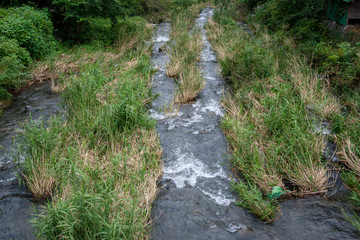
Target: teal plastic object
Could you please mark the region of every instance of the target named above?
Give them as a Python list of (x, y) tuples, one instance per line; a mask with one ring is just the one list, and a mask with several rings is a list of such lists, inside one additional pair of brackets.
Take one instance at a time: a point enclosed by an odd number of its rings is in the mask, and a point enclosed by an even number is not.
[(328, 0), (327, 13), (327, 18), (331, 20), (335, 21), (340, 24), (344, 26), (347, 24), (348, 15), (349, 9), (350, 4), (349, 3), (353, 1), (351, 0)]
[(272, 189), (271, 195), (270, 193), (268, 196), (268, 198), (271, 199), (276, 199), (283, 195), (286, 191), (282, 189), (282, 188), (278, 186), (274, 186)]

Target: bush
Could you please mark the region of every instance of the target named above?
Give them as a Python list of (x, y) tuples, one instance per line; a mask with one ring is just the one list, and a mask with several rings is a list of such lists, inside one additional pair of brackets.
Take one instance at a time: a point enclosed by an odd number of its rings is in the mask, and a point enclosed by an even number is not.
[(56, 43), (52, 33), (53, 29), (52, 24), (48, 16), (46, 11), (36, 10), (30, 7), (18, 7), (20, 8), (0, 9), (0, 101), (11, 97), (9, 91), (20, 86), (22, 82), (28, 75), (26, 72), (28, 66), (32, 63), (33, 59), (38, 59), (45, 56), (53, 51), (56, 47)]
[(7, 91), (20, 86), (22, 78), (23, 80), (26, 76), (25, 69), (26, 71), (26, 66), (32, 62), (29, 52), (24, 48), (20, 47), (18, 43), (15, 39), (9, 39), (3, 36), (0, 36), (0, 100), (8, 99), (12, 95)]
[[(322, 36), (322, 33), (324, 29), (322, 22), (324, 18), (325, 8), (324, 0), (317, 1), (311, 0), (300, 1), (298, 0), (268, 0), (258, 8), (255, 13), (255, 21), (266, 25), (270, 30), (277, 31), (285, 29), (284, 28), (288, 28), (290, 33), (296, 40), (305, 41), (311, 40), (319, 41)], [(250, 6), (254, 6), (254, 2), (259, 2), (261, 1), (245, 0)]]
[(32, 58), (37, 59), (45, 56), (54, 50), (56, 45), (55, 40), (52, 34), (53, 30), (53, 27), (49, 17), (47, 11), (43, 10), (36, 10), (33, 8), (26, 6), (23, 7), (15, 8), (0, 11), (0, 36), (4, 36), (10, 39), (14, 39), (18, 41), (19, 46), (25, 48), (30, 54)]
[(350, 87), (357, 83), (359, 79), (360, 73), (360, 44), (358, 43), (353, 46), (347, 42), (342, 42), (336, 45), (330, 42), (319, 42), (314, 49), (315, 59), (319, 65), (320, 70), (323, 72), (328, 72), (330, 76), (332, 76), (338, 86), (343, 87)]
[(106, 44), (114, 41), (116, 29), (117, 21), (118, 17), (132, 16), (141, 14), (143, 10), (139, 0), (129, 1), (131, 0), (113, 0), (93, 1), (81, 0), (77, 1), (59, 0), (48, 0), (48, 4), (47, 7), (53, 8), (52, 17), (55, 27), (58, 31), (59, 36), (64, 40), (78, 43), (79, 42), (89, 42), (92, 40), (102, 40)]
[(256, 18), (267, 24), (270, 28), (274, 29), (278, 29), (284, 24), (290, 27), (294, 26), (299, 20), (306, 19), (317, 19), (322, 20), (324, 13), (325, 6), (323, 0), (318, 1), (310, 0), (301, 1), (297, 0), (268, 0), (262, 5), (260, 9), (256, 11)]
[(174, 5), (172, 0), (145, 0), (140, 4), (142, 4), (143, 10), (146, 18), (151, 22), (155, 23), (167, 21), (170, 17), (171, 10), (173, 9)]

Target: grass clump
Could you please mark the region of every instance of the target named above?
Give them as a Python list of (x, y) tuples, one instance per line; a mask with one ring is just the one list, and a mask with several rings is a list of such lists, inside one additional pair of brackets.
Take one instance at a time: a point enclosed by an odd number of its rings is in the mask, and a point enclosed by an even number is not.
[(243, 207), (249, 209), (262, 220), (266, 222), (271, 222), (276, 218), (275, 214), (278, 208), (275, 204), (274, 204), (268, 199), (264, 198), (262, 193), (255, 184), (248, 183), (248, 185), (241, 181), (237, 181), (239, 182), (234, 183), (233, 189), (238, 193), (241, 200), (237, 204)]
[[(270, 204), (268, 197), (274, 187), (280, 187), (286, 195), (304, 196), (309, 194), (324, 193), (330, 185), (327, 164), (321, 159), (327, 136), (323, 135), (320, 130), (315, 127), (314, 119), (325, 117), (329, 118), (338, 115), (340, 111), (340, 103), (330, 94), (326, 79), (318, 77), (317, 73), (299, 56), (295, 49), (295, 44), (283, 33), (271, 34), (257, 25), (254, 29), (254, 36), (245, 33), (227, 13), (219, 11), (214, 14), (215, 21), (209, 21), (208, 28), (211, 41), (218, 56), (223, 73), (227, 77), (233, 92), (223, 103), (227, 113), (221, 124), (229, 142), (232, 153), (232, 161), (234, 169), (240, 173), (241, 178), (248, 183), (249, 187), (242, 182), (234, 184), (239, 195), (241, 204), (263, 220), (269, 222), (275, 219), (277, 209), (276, 202)], [(253, 199), (253, 204), (247, 199)]]
[(359, 131), (360, 122), (359, 115), (360, 109), (359, 100), (360, 102), (359, 87), (355, 87), (347, 90), (342, 89), (341, 92), (343, 92), (342, 101), (346, 110), (346, 114), (343, 114), (334, 120), (334, 124), (336, 124), (337, 128), (336, 142), (339, 148), (338, 153), (342, 162), (345, 166), (345, 172), (342, 173), (342, 177), (346, 185), (351, 192), (349, 200), (355, 207), (355, 211), (351, 215), (345, 214), (348, 219), (359, 232), (360, 230), (359, 220), (360, 202), (360, 136), (360, 129)]
[(175, 98), (175, 102), (180, 103), (187, 103), (195, 99), (196, 97), (205, 86), (205, 81), (199, 68), (196, 63), (200, 61), (200, 57), (203, 44), (199, 30), (195, 30), (189, 35), (189, 29), (193, 28), (195, 17), (199, 10), (198, 8), (191, 8), (194, 9), (198, 9), (198, 11), (186, 9), (176, 14), (172, 18), (172, 31), (170, 35), (171, 39), (175, 42), (171, 47), (170, 61), (167, 67), (167, 75), (174, 78), (178, 83), (178, 92)]
[[(32, 122), (26, 125), (23, 135), (24, 142), (22, 146), (27, 153), (23, 165), (23, 172), (28, 186), (36, 198), (41, 199), (51, 198), (44, 209), (34, 217), (35, 233), (39, 239), (144, 239), (147, 233), (147, 225), (151, 204), (157, 191), (156, 181), (161, 173), (161, 150), (154, 127), (155, 122), (147, 116), (147, 105), (152, 98), (150, 88), (152, 71), (149, 67), (150, 48), (140, 41), (126, 49), (121, 47), (117, 48), (80, 47), (66, 54), (66, 63), (76, 65), (76, 72), (59, 73), (57, 86), (63, 90), (63, 101), (66, 111), (65, 116), (52, 118), (48, 123)], [(147, 37), (151, 38), (151, 31), (146, 31)], [(122, 41), (130, 42), (130, 37)]]

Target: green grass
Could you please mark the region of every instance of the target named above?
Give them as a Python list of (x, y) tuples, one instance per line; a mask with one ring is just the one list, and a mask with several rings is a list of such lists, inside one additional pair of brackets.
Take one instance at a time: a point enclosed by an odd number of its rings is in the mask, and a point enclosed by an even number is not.
[[(80, 47), (57, 59), (61, 64), (53, 66), (59, 69), (59, 82), (55, 85), (63, 90), (62, 96), (65, 109), (65, 121), (61, 116), (52, 118), (48, 123), (34, 122), (27, 123), (22, 137), (24, 141), (22, 147), (27, 153), (23, 167), (23, 172), (28, 186), (36, 198), (41, 199), (51, 198), (50, 202), (33, 219), (36, 237), (42, 239), (144, 239), (147, 233), (147, 226), (151, 205), (157, 190), (156, 181), (161, 173), (161, 151), (156, 133), (154, 129), (155, 123), (147, 114), (147, 105), (152, 98), (150, 90), (152, 70), (150, 66), (150, 48), (145, 46), (143, 41), (132, 42), (126, 49), (122, 46), (132, 41), (131, 35), (115, 48)], [(67, 64), (74, 67), (69, 71), (62, 72), (60, 67)], [(141, 31), (143, 25), (138, 29), (149, 38), (152, 31)]]
[[(296, 48), (296, 43), (287, 37), (287, 32), (280, 31), (271, 33), (255, 22), (249, 22), (255, 35), (248, 35), (239, 28), (228, 10), (215, 12), (214, 19), (208, 25), (210, 39), (218, 55), (223, 74), (228, 80), (233, 92), (224, 102), (227, 113), (222, 123), (223, 128), (231, 147), (233, 158), (233, 167), (249, 185), (249, 187), (242, 182), (234, 183), (234, 188), (238, 191), (241, 205), (248, 209), (263, 220), (268, 221), (275, 218), (276, 209), (268, 206), (269, 201), (267, 197), (274, 186), (280, 187), (292, 195), (303, 196), (309, 193), (321, 193), (329, 187), (327, 163), (322, 160), (322, 151), (327, 140), (335, 141), (338, 147), (337, 154), (341, 159), (340, 167), (344, 168), (342, 175), (344, 182), (353, 193), (349, 199), (356, 209), (352, 214), (344, 214), (356, 229), (360, 229), (358, 213), (360, 206), (360, 136), (360, 104), (359, 86), (354, 85), (350, 87), (341, 81), (335, 81), (339, 75), (326, 76), (326, 72), (322, 72), (323, 77), (314, 69)], [(331, 125), (331, 139), (320, 134), (314, 127), (314, 122), (325, 118)], [(255, 204), (249, 204), (248, 199), (254, 199)]]
[(170, 55), (170, 61), (167, 67), (167, 75), (174, 78), (178, 83), (178, 91), (174, 102), (181, 103), (187, 103), (194, 100), (200, 92), (205, 87), (205, 82), (200, 69), (196, 64), (200, 59), (201, 52), (203, 44), (199, 30), (195, 28), (190, 35), (189, 30), (193, 28), (195, 19), (201, 8), (205, 4), (199, 4), (189, 9), (185, 9), (173, 15), (171, 19), (172, 29), (170, 36), (174, 42), (171, 46)]
[(216, 22), (210, 21), (207, 27), (209, 31), (209, 37), (218, 56), (223, 74), (228, 81), (234, 93), (225, 98), (224, 105), (227, 113), (222, 122), (222, 126), (231, 147), (233, 168), (240, 173), (241, 178), (247, 182), (248, 186), (241, 182), (233, 184), (239, 195), (240, 204), (265, 221), (270, 222), (275, 219), (277, 210), (276, 201), (270, 204), (268, 196), (274, 186), (278, 186), (292, 195), (301, 196), (324, 191), (329, 187), (327, 163), (321, 159), (326, 137), (315, 130), (312, 121), (309, 116), (309, 109), (320, 118), (338, 116), (340, 111), (340, 104), (327, 88), (325, 79), (319, 78), (317, 72), (311, 69), (296, 51), (294, 42), (283, 33), (270, 34), (259, 26), (255, 26), (254, 30), (255, 36), (248, 35), (239, 28), (234, 20), (225, 13), (220, 11), (215, 13), (214, 18)]
[(262, 220), (268, 223), (274, 221), (278, 207), (268, 199), (264, 198), (264, 197), (260, 189), (254, 184), (250, 183), (246, 184), (241, 181), (237, 181), (239, 182), (233, 183), (233, 189), (238, 193), (241, 200), (237, 204), (245, 208), (249, 209)]

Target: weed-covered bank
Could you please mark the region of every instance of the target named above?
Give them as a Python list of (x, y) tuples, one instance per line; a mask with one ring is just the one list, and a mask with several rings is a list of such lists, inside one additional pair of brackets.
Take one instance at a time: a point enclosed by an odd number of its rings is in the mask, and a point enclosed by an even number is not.
[(29, 188), (37, 199), (50, 199), (45, 208), (34, 216), (35, 232), (39, 239), (144, 239), (151, 204), (157, 190), (156, 181), (161, 172), (161, 152), (154, 126), (154, 121), (147, 116), (147, 104), (153, 99), (149, 88), (152, 71), (149, 66), (150, 47), (145, 45), (145, 40), (150, 38), (152, 31), (146, 21), (138, 17), (127, 20), (129, 25), (138, 26), (127, 33), (113, 49), (79, 47), (62, 56), (55, 67), (68, 64), (68, 71), (59, 75), (59, 81), (54, 87), (63, 90), (63, 102), (66, 110), (63, 117), (59, 116), (52, 119), (47, 123), (32, 122), (25, 126), (23, 148), (26, 152), (23, 174)]
[(266, 222), (270, 222), (276, 219), (278, 207), (277, 198), (289, 195), (302, 196), (324, 193), (331, 184), (327, 164), (322, 158), (322, 154), (329, 136), (324, 134), (322, 129), (315, 119), (331, 118), (340, 114), (340, 106), (337, 100), (330, 94), (326, 81), (317, 74), (296, 51), (295, 43), (283, 33), (271, 34), (257, 25), (253, 36), (242, 30), (238, 25), (226, 12), (218, 11), (208, 26), (211, 40), (219, 58), (223, 73), (227, 77), (233, 92), (223, 103), (227, 113), (222, 123), (223, 129), (231, 146), (233, 166), (242, 180), (234, 182), (234, 189), (239, 193), (240, 205), (248, 209)]
[[(305, 14), (315, 14), (306, 10), (310, 5), (304, 4), (298, 14), (289, 14), (294, 10), (274, 1), (268, 1), (256, 10), (255, 15), (245, 17), (260, 1), (235, 1), (232, 6), (216, 13), (212, 22), (208, 25), (213, 43), (219, 57), (223, 72), (228, 79), (234, 93), (223, 102), (228, 113), (223, 122), (223, 128), (229, 140), (233, 156), (233, 166), (240, 174), (241, 181), (234, 183), (234, 187), (239, 193), (242, 205), (266, 221), (273, 221), (276, 217), (277, 203), (275, 199), (289, 195), (305, 196), (324, 193), (332, 183), (329, 179), (330, 175), (329, 167), (343, 169), (340, 174), (346, 185), (352, 192), (350, 199), (355, 208), (355, 215), (344, 213), (359, 230), (359, 219), (356, 214), (359, 206), (359, 170), (360, 162), (359, 125), (359, 106), (358, 47), (346, 37), (336, 36), (323, 28), (320, 22), (322, 14), (306, 21)], [(330, 154), (341, 160), (336, 164), (329, 164), (328, 159), (324, 159), (325, 142), (335, 142), (338, 148)], [(248, 24), (252, 30), (252, 34), (236, 22), (239, 16), (249, 20)], [(294, 20), (287, 28), (283, 28), (280, 23), (289, 18)], [(309, 64), (310, 60), (303, 56), (313, 56), (313, 65)], [(265, 29), (264, 25), (273, 29), (269, 32)], [(308, 35), (309, 29), (313, 29), (313, 35)], [(316, 28), (304, 27), (316, 24)], [(315, 10), (321, 12), (320, 4)], [(282, 15), (274, 14), (282, 10)], [(293, 33), (303, 34), (302, 37)], [(293, 36), (295, 40), (288, 37)]]

